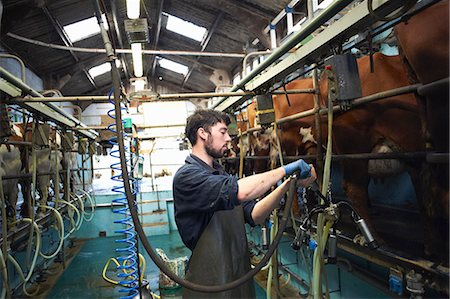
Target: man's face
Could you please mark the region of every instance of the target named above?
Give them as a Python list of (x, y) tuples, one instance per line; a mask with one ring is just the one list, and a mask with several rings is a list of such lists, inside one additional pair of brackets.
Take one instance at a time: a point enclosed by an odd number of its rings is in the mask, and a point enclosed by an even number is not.
[(205, 143), (205, 149), (208, 154), (214, 158), (222, 158), (229, 147), (227, 146), (231, 139), (228, 133), (228, 129), (225, 123), (219, 122), (210, 128), (210, 133), (209, 133)]

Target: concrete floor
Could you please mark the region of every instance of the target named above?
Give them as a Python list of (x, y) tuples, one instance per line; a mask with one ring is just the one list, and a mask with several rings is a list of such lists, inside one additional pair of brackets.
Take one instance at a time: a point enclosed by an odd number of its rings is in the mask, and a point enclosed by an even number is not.
[[(106, 237), (86, 240), (81, 240), (74, 242), (74, 247), (70, 250), (73, 257), (67, 264), (64, 270), (60, 267), (60, 275), (51, 279), (50, 277), (45, 283), (44, 290), (48, 287), (48, 291), (42, 294), (40, 298), (58, 299), (67, 298), (118, 298), (127, 294), (119, 293), (120, 288), (105, 281), (102, 277), (102, 271), (109, 258), (116, 256), (114, 249), (117, 245), (115, 242), (116, 237)], [(149, 239), (154, 248), (160, 248), (164, 250), (167, 256), (171, 259), (178, 257), (190, 255), (190, 251), (183, 245), (178, 232), (174, 232), (168, 235), (154, 236)], [(139, 246), (140, 251), (144, 256), (147, 262), (145, 278), (149, 281), (150, 287), (155, 293), (159, 294), (158, 289), (159, 270), (141, 246)], [(257, 298), (266, 298), (265, 291), (255, 282)], [(107, 271), (108, 277), (113, 278), (115, 266), (111, 263), (110, 267), (111, 271)], [(142, 298), (150, 298), (148, 295)]]

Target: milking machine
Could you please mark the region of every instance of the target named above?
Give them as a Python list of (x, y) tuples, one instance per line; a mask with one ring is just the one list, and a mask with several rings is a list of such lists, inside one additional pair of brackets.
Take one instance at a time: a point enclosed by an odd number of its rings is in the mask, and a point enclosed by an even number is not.
[[(64, 199), (60, 199), (59, 188), (59, 176), (60, 170), (57, 147), (49, 142), (50, 125), (39, 122), (36, 117), (31, 125), (27, 125), (29, 118), (24, 119), (24, 130), (23, 141), (12, 141), (7, 139), (17, 133), (17, 128), (13, 133), (7, 105), (2, 102), (0, 108), (1, 143), (6, 143), (8, 152), (14, 145), (23, 147), (23, 155), (26, 159), (31, 151), (31, 160), (25, 159), (26, 173), (12, 174), (0, 170), (0, 191), (2, 223), (2, 243), (1, 258), (3, 286), (1, 298), (12, 296), (20, 285), (25, 296), (36, 296), (40, 291), (39, 286), (36, 282), (36, 268), (41, 273), (47, 266), (49, 262), (60, 256), (64, 246), (64, 241), (75, 231), (80, 228), (83, 219), (87, 221), (92, 220), (93, 216), (95, 203), (91, 197), (85, 190), (81, 190), (82, 195), (69, 191), (70, 181), (71, 164), (67, 162), (64, 189), (66, 195)], [(15, 180), (20, 179), (24, 181), (22, 185), (22, 191), (25, 200), (22, 209), (28, 208), (26, 214), (31, 218), (16, 218), (15, 211), (8, 212), (8, 209), (17, 209), (14, 205), (7, 209), (7, 202), (3, 188), (7, 180)], [(43, 175), (53, 181), (55, 203), (42, 202), (34, 204), (36, 196), (41, 198), (48, 196), (48, 190), (39, 190), (39, 196), (37, 186), (38, 178)], [(53, 214), (55, 218), (56, 242), (51, 252), (46, 252), (43, 238), (43, 229), (49, 227), (49, 218)], [(44, 151), (49, 151), (49, 156), (51, 172), (37, 171), (36, 151)], [(17, 244), (17, 240), (23, 240), (29, 234), (29, 241), (24, 243), (29, 245), (24, 256), (25, 265), (22, 259), (22, 255), (14, 255), (15, 251), (20, 250), (24, 245)], [(18, 287), (12, 287), (10, 283), (13, 277), (7, 262), (10, 262), (16, 273), (19, 283)], [(67, 208), (70, 225), (69, 231), (66, 232), (61, 208)], [(86, 198), (90, 204), (91, 212), (87, 213), (84, 208), (84, 202)], [(80, 140), (80, 146), (87, 148), (87, 144), (85, 140)], [(31, 181), (31, 188), (30, 197), (27, 196), (29, 190), (27, 182)], [(41, 213), (35, 216), (36, 209)], [(9, 220), (8, 215), (15, 215)], [(12, 236), (15, 242), (9, 241)], [(31, 134), (26, 130), (31, 129)], [(21, 159), (18, 154), (17, 159)], [(69, 150), (67, 145), (66, 152)], [(30, 288), (31, 283), (34, 287)], [(82, 151), (86, 153), (87, 149)], [(46, 188), (46, 185), (40, 188)]]

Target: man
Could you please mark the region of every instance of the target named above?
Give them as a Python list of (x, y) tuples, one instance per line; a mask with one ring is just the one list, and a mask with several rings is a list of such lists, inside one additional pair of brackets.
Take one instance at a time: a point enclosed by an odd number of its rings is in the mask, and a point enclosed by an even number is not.
[[(225, 173), (219, 164), (213, 160), (223, 156), (231, 139), (228, 132), (229, 117), (224, 113), (212, 110), (198, 110), (187, 119), (186, 135), (192, 145), (192, 154), (186, 158), (186, 164), (176, 172), (173, 182), (173, 191), (175, 211), (175, 218), (182, 240), (192, 252), (186, 277), (189, 281), (204, 285), (218, 285), (227, 283), (239, 278), (250, 270), (250, 264), (244, 222), (253, 226), (264, 222), (267, 216), (278, 206), (281, 199), (288, 189), (288, 179), (260, 201), (253, 201), (263, 195), (280, 180), (296, 171), (301, 171), (301, 177), (308, 177), (299, 181), (300, 185), (307, 187), (316, 179), (315, 169), (301, 159), (282, 167), (240, 179)], [(185, 290), (184, 297), (197, 298), (255, 298), (253, 279), (232, 290), (219, 293), (202, 293)]]

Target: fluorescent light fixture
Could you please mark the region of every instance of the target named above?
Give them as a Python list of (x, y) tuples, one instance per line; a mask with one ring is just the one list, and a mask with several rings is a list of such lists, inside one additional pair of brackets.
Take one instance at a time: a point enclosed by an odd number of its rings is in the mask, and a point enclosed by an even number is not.
[(325, 0), (321, 2), (317, 7), (319, 9), (324, 9), (328, 7), (333, 1), (334, 0)]
[(140, 0), (126, 0), (127, 13), (127, 17), (130, 19), (138, 19), (140, 16)]
[(159, 65), (163, 68), (167, 69), (180, 74), (186, 75), (188, 72), (188, 67), (185, 65), (163, 58), (160, 58), (158, 61)]
[(195, 40), (201, 42), (205, 36), (207, 31), (205, 27), (198, 26), (190, 22), (186, 21), (182, 19), (166, 13), (162, 13), (168, 17), (167, 22), (166, 29), (179, 34)]
[[(96, 17), (90, 17), (92, 18), (85, 19), (81, 21), (64, 26), (63, 27), (68, 36), (72, 43), (82, 40), (100, 33), (100, 28), (97, 21)], [(102, 13), (102, 18), (104, 26), (108, 31), (108, 26), (105, 15)]]
[(111, 64), (108, 62), (103, 63), (103, 64), (93, 67), (88, 71), (92, 78), (94, 78), (98, 76), (106, 73), (110, 71), (111, 71)]
[(142, 50), (142, 44), (140, 43), (132, 43), (131, 45), (133, 64), (135, 77), (142, 77), (143, 75), (143, 69)]

